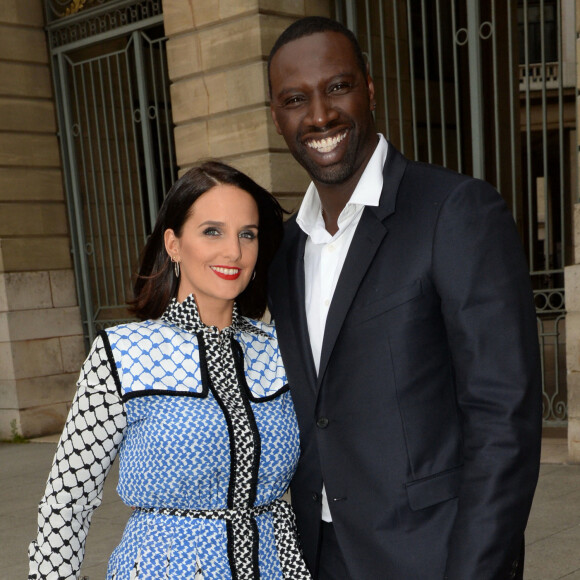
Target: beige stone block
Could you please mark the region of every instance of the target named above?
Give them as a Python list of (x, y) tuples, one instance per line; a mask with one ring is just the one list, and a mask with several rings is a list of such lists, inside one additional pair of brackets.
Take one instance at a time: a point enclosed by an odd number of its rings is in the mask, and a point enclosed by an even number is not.
[(51, 338), (40, 340), (25, 340), (16, 342), (12, 342), (12, 346), (14, 373), (14, 378), (21, 379), (62, 374), (63, 370), (60, 347), (60, 342), (58, 338)]
[(55, 135), (0, 133), (0, 164), (5, 165), (32, 167), (36, 166), (47, 167), (60, 167), (60, 157), (57, 139)]
[(15, 409), (18, 408), (17, 385), (17, 380), (12, 380), (0, 378), (0, 406), (5, 409), (6, 408), (11, 408)]
[(565, 295), (566, 297), (566, 310), (569, 312), (580, 312), (580, 265), (574, 265), (573, 266), (569, 266), (564, 269)]
[[(15, 378), (12, 350), (12, 343), (0, 338), (0, 380), (7, 381), (14, 380)], [(2, 314), (0, 314), (0, 321), (2, 318)]]
[(10, 337), (12, 341), (20, 341), (79, 335), (82, 335), (82, 326), (78, 307), (67, 307), (65, 308), (51, 308), (35, 310), (28, 310), (9, 312), (7, 314)]
[[(0, 312), (0, 348), (10, 344), (9, 341), (11, 340), (10, 335), (10, 331), (8, 319), (8, 312)], [(0, 353), (0, 361), (3, 365), (7, 365), (11, 355), (10, 349), (6, 349)], [(4, 367), (0, 365), (0, 369), (5, 370), (8, 371), (8, 366), (4, 369)]]
[(259, 150), (267, 150), (269, 141), (269, 119), (268, 121), (269, 111), (264, 107), (256, 110), (245, 111), (213, 118), (208, 121), (208, 131), (211, 157), (223, 157), (253, 152)]
[(182, 78), (202, 71), (201, 48), (199, 32), (193, 32), (186, 35), (175, 38), (170, 38), (167, 42), (167, 57), (169, 78), (174, 82)]
[(48, 61), (48, 55), (46, 37), (44, 31), (40, 28), (36, 29), (32, 28), (21, 28), (10, 26), (5, 26), (0, 23), (0, 58), (6, 60), (46, 64)]
[(21, 238), (0, 238), (0, 272), (14, 272), (35, 270), (68, 269), (72, 267), (70, 251), (70, 242), (68, 237)]
[(580, 264), (580, 203), (576, 203), (573, 207), (573, 232), (574, 254), (574, 260), (575, 264)]
[(60, 201), (64, 200), (64, 192), (60, 167), (56, 168), (38, 168), (0, 167), (0, 201)]
[(205, 75), (179, 81), (171, 86), (173, 120), (177, 125), (198, 118), (222, 113), (265, 103), (267, 91), (266, 84), (266, 65), (262, 62), (255, 62), (222, 72)]
[(9, 203), (0, 205), (0, 235), (7, 236), (38, 235), (60, 235), (67, 234), (68, 230), (66, 211), (64, 204), (27, 202), (25, 203)]
[[(225, 87), (225, 92), (227, 96), (227, 109), (230, 110), (258, 105), (263, 105), (268, 102), (267, 73), (267, 66), (265, 62), (254, 62), (229, 71), (223, 75), (225, 78), (225, 83), (221, 84), (221, 90)], [(213, 96), (220, 88), (218, 84), (215, 91), (209, 93)]]
[(569, 463), (578, 464), (580, 463), (580, 417), (572, 418), (571, 416), (568, 421), (568, 459)]
[[(261, 0), (220, 0), (219, 5), (219, 15), (221, 19), (231, 18), (237, 16), (250, 12), (257, 12), (259, 8), (263, 8)], [(286, 0), (280, 0), (281, 5)]]
[(38, 1), (30, 2), (25, 2), (22, 0), (2, 0), (0, 3), (0, 22), (10, 24), (15, 24), (40, 27), (44, 27), (44, 20), (43, 3)]
[(580, 312), (573, 311), (569, 311), (566, 320), (566, 364), (568, 373), (575, 372), (580, 372)]
[(305, 0), (259, 0), (260, 9), (279, 14), (291, 16), (300, 17), (305, 15)]
[(23, 409), (60, 403), (70, 404), (74, 396), (76, 388), (76, 382), (78, 374), (69, 373), (63, 374), (17, 380), (17, 394), (18, 408)]
[(569, 371), (566, 378), (567, 400), (568, 416), (580, 418), (580, 372), (573, 371)]
[(63, 403), (46, 406), (36, 407), (20, 411), (20, 423), (23, 436), (29, 438), (52, 434), (57, 434), (61, 432), (67, 417), (70, 405)]
[(54, 270), (49, 272), (50, 282), (50, 289), (52, 297), (52, 305), (55, 307), (69, 307), (78, 305), (76, 287), (76, 283), (73, 270)]
[(18, 96), (33, 98), (51, 98), (52, 94), (50, 72), (48, 66), (44, 65), (34, 65), (0, 61), (0, 95), (4, 95), (13, 97)]
[(293, 157), (288, 151), (281, 153), (274, 153), (271, 155), (272, 171), (272, 191), (277, 194), (292, 194), (296, 195), (301, 199), (311, 180), (307, 173)]
[(0, 98), (0, 131), (13, 131), (34, 132), (39, 133), (48, 132), (52, 133), (56, 132), (56, 121), (53, 103), (49, 101), (16, 99), (8, 98)]
[[(209, 112), (209, 90), (207, 77), (203, 76), (199, 76), (194, 78), (181, 80), (174, 83), (170, 86), (172, 109), (172, 117), (175, 124), (179, 125), (198, 118), (207, 116)], [(225, 101), (225, 95), (221, 97)]]
[(81, 334), (77, 336), (64, 337), (60, 338), (63, 367), (64, 372), (71, 373), (75, 376), (75, 382), (78, 377), (82, 365), (87, 355), (84, 338)]
[(251, 60), (261, 59), (263, 55), (261, 43), (261, 19), (257, 13), (243, 18), (227, 22), (220, 26), (210, 28), (199, 32), (202, 67), (206, 71), (220, 67), (226, 67), (234, 64)]
[(261, 15), (260, 19), (261, 27), (261, 37), (262, 51), (263, 55), (267, 57), (281, 33), (297, 19), (295, 17), (287, 16)]
[(20, 416), (18, 410), (15, 408), (0, 408), (0, 439), (11, 439), (13, 434), (12, 433), (12, 421), (16, 421), (17, 432), (21, 435)]
[(14, 311), (34, 309), (48, 308), (52, 306), (51, 292), (49, 280), (49, 274), (46, 272), (20, 272), (16, 273), (0, 274), (0, 279), (4, 280), (6, 303), (4, 309), (0, 298), (0, 310)]
[(163, 0), (163, 10), (165, 33), (170, 37), (187, 31), (194, 30), (219, 20), (221, 2), (217, 2), (209, 0), (202, 1), (190, 0), (185, 2), (182, 0)]
[(206, 121), (200, 121), (190, 124), (176, 127), (174, 132), (175, 138), (177, 162), (180, 167), (191, 165), (199, 159), (210, 156), (210, 150), (208, 134), (208, 127)]
[(8, 298), (6, 288), (6, 274), (0, 272), (0, 312), (6, 312), (8, 309)]

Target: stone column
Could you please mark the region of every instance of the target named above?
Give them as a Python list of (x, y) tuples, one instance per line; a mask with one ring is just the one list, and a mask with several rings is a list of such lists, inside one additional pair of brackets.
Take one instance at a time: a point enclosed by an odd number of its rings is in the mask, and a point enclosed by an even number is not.
[(217, 157), (247, 173), (263, 186), (276, 194), (287, 209), (296, 209), (309, 180), (304, 170), (294, 161), (281, 137), (277, 134), (270, 117), (266, 62), (270, 50), (279, 34), (294, 20), (305, 15), (331, 15), (331, 0), (200, 0), (185, 2), (178, 0), (163, 0), (165, 30), (168, 37), (168, 69), (172, 83), (171, 92), (177, 159), (180, 169), (185, 170), (200, 158)]
[(45, 35), (42, 0), (3, 0), (0, 4), (0, 438), (9, 438), (16, 432), (27, 437), (58, 432), (62, 427), (74, 392), (76, 379), (85, 353), (73, 274), (64, 196), (48, 55)]
[[(565, 290), (567, 315), (566, 320), (566, 349), (567, 371), (568, 409), (568, 447), (569, 461), (573, 463), (580, 463), (580, 203), (576, 203), (574, 207), (573, 222), (574, 250), (574, 264), (565, 268)], [(580, 90), (580, 76), (578, 66), (580, 62), (580, 0), (576, 0), (576, 61), (577, 65), (576, 78), (577, 86)], [(576, 129), (577, 153), (578, 166), (580, 169), (580, 132)], [(576, 96), (578, 118), (580, 118), (580, 97)], [(572, 192), (573, 199), (580, 200), (580, 191)]]

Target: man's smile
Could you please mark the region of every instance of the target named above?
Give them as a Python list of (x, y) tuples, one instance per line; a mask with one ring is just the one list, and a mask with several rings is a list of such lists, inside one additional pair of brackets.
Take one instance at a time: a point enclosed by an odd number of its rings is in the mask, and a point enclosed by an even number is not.
[(321, 153), (328, 153), (334, 150), (342, 140), (347, 136), (348, 130), (345, 131), (333, 137), (328, 137), (323, 139), (315, 140), (317, 139), (308, 140), (305, 142), (307, 146)]

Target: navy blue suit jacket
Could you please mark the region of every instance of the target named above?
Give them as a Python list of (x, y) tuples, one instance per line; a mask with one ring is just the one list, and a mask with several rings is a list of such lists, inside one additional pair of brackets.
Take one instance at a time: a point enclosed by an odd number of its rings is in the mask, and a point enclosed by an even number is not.
[(304, 250), (306, 237), (293, 218), (288, 221), (284, 242), (270, 270), (270, 307), (276, 326), (301, 431), (302, 456), (292, 484), (292, 500), (307, 562), (314, 567), (319, 534), (322, 482), (326, 487), (336, 533), (353, 580), (486, 580), (510, 578), (515, 569), (538, 475), (541, 434), (541, 379), (536, 321), (528, 269), (512, 216), (498, 193), (489, 184), (439, 167), (408, 161), (389, 143), (380, 206), (365, 208), (348, 253), (328, 314), (318, 377), (313, 363), (304, 306)]

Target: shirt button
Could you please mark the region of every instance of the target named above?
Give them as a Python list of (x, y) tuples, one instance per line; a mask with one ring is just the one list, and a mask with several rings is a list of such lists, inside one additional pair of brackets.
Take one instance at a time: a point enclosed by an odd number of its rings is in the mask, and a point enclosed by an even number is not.
[(319, 428), (324, 429), (328, 426), (329, 422), (328, 418), (324, 417), (320, 417), (317, 421), (317, 423), (316, 423)]
[(335, 246), (331, 245), (328, 245), (327, 248), (329, 253), (333, 253), (335, 250)]
[(329, 299), (325, 299), (324, 302), (324, 306), (329, 307), (330, 303), (330, 300)]

